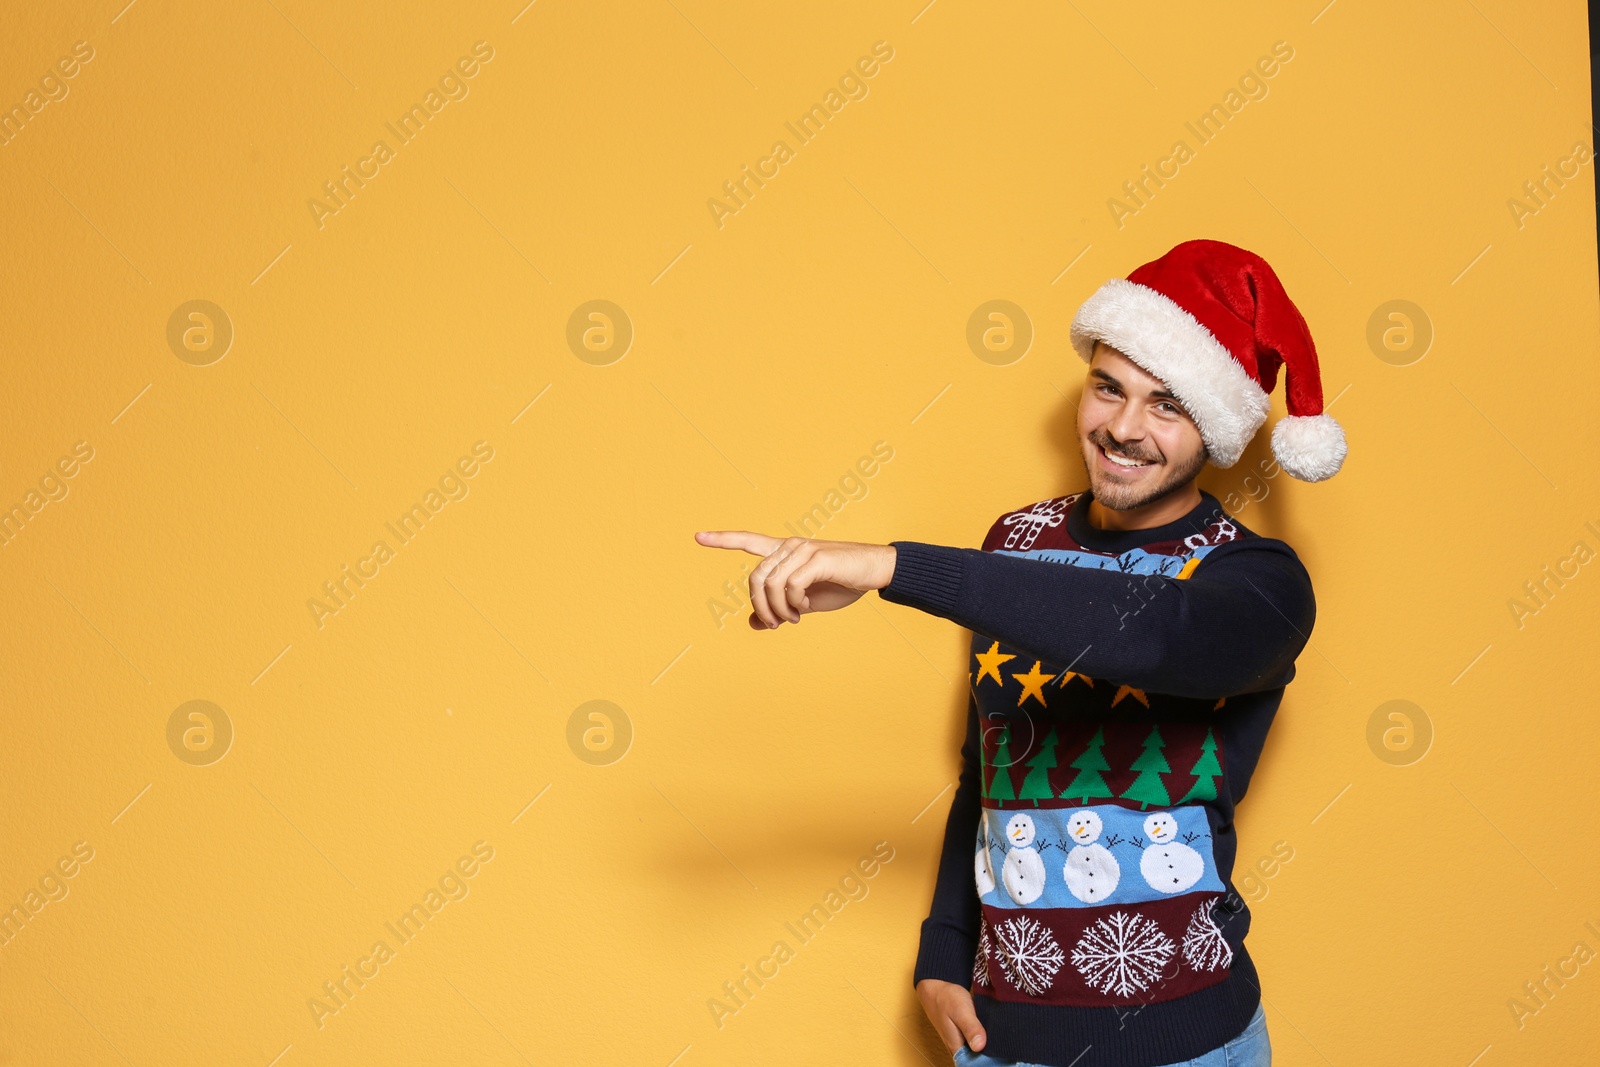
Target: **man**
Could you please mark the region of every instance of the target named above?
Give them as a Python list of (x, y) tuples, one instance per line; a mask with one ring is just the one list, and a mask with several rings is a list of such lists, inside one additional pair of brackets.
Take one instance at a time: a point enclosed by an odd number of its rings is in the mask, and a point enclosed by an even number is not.
[(1264, 259), (1221, 241), (1189, 241), (1124, 278), (1107, 281), (1076, 313), (1070, 339), (1089, 369), (1076, 429), (1089, 489), (1002, 515), (977, 551), (902, 541), (873, 545), (727, 532), (697, 534), (701, 544), (763, 555), (750, 577), (753, 627), (770, 629), (849, 604), (867, 592), (956, 621), (973, 631), (967, 732), (930, 914), (924, 922), (913, 982), (925, 1012), (959, 1064), (1103, 1067), (1271, 1062), (1256, 969), (1243, 945), (1251, 913), (1230, 882), (1238, 845), (1232, 822), (1316, 614), (1310, 577), (1289, 545), (1247, 530), (1194, 482), (1205, 462), (1232, 467), (1265, 419), (1279, 368), (1287, 366), (1287, 416), (1271, 433), (1275, 460), (1294, 478), (1318, 482), (1338, 472), (1347, 451), (1342, 429), (1323, 409), (1319, 371), (1309, 329)]

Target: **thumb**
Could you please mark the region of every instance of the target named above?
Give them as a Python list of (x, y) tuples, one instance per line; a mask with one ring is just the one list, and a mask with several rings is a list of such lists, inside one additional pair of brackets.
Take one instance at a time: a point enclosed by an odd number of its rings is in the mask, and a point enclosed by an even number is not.
[(981, 1051), (986, 1043), (986, 1031), (978, 1019), (970, 999), (965, 999), (950, 1012), (950, 1018), (958, 1027), (970, 1048), (974, 1051)]

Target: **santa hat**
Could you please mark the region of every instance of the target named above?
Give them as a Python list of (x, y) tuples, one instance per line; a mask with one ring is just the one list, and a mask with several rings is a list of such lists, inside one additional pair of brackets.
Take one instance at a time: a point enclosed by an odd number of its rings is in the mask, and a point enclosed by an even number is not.
[(1069, 330), (1073, 347), (1087, 364), (1092, 358), (1096, 339), (1113, 346), (1166, 385), (1192, 415), (1216, 467), (1231, 468), (1267, 417), (1280, 365), (1287, 368), (1285, 392), (1288, 415), (1273, 426), (1270, 443), (1277, 462), (1289, 475), (1304, 481), (1322, 481), (1337, 473), (1348, 451), (1342, 428), (1324, 409), (1316, 350), (1307, 325), (1266, 260), (1248, 251), (1216, 240), (1191, 240), (1136, 269), (1125, 279), (1108, 279), (1079, 309)]

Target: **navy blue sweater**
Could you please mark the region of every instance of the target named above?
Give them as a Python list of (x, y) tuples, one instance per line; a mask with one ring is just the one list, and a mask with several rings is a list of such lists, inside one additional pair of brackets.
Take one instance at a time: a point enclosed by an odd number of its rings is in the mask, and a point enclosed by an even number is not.
[(1175, 523), (1136, 531), (1107, 531), (1088, 524), (1088, 492), (1034, 504), (996, 519), (980, 551), (898, 541), (896, 570), (881, 598), (949, 619), (973, 631), (964, 763), (949, 815), (931, 910), (923, 924), (913, 983), (932, 977), (970, 988), (993, 1057), (1069, 1067), (1151, 1067), (1197, 1057), (1241, 1034), (1261, 1000), (1257, 975), (1243, 943), (1252, 915), (1230, 880), (1238, 847), (1233, 822), (1285, 689), (1313, 627), (1316, 606), (1308, 573), (1288, 544), (1247, 530), (1203, 490), (1201, 504)]

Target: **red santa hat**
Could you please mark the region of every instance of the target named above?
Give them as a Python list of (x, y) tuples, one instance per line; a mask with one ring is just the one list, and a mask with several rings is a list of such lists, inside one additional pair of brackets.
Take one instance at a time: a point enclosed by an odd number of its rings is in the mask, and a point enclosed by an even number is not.
[(1266, 418), (1280, 366), (1287, 367), (1285, 395), (1288, 415), (1274, 424), (1270, 446), (1279, 465), (1294, 478), (1315, 482), (1334, 476), (1348, 452), (1342, 428), (1324, 409), (1317, 355), (1307, 324), (1269, 265), (1259, 255), (1217, 240), (1190, 240), (1131, 272), (1127, 279), (1108, 279), (1079, 309), (1069, 330), (1073, 347), (1086, 363), (1091, 360), (1096, 340), (1110, 344), (1165, 384), (1194, 417), (1213, 464), (1224, 469), (1234, 465)]

